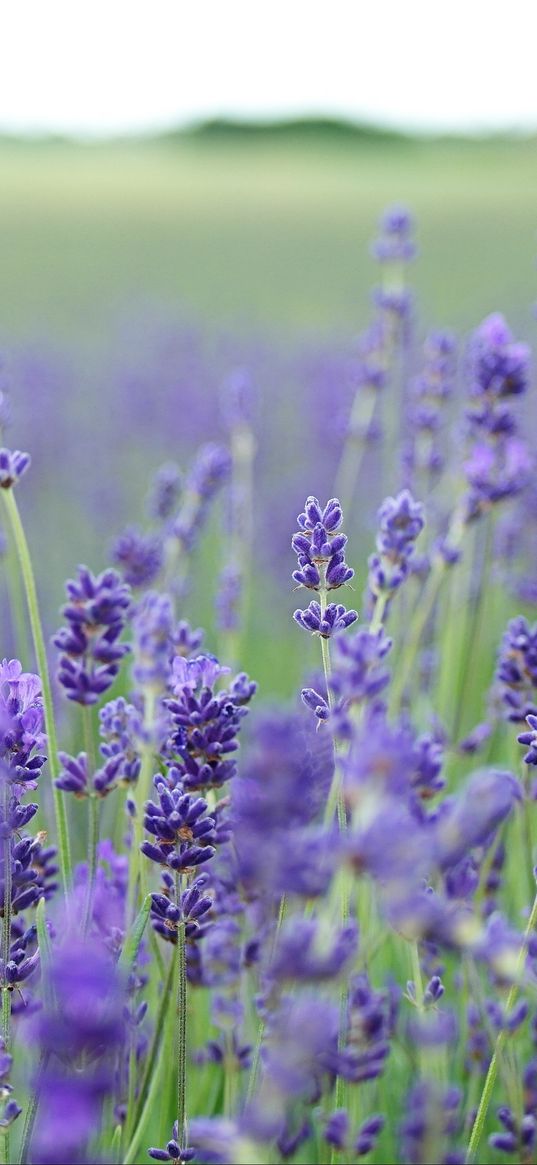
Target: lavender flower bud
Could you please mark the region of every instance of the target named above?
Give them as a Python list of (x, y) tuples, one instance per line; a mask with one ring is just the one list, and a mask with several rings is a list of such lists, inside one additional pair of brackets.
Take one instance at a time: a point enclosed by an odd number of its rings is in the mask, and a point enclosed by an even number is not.
[(20, 450), (11, 451), (5, 448), (0, 448), (0, 487), (4, 489), (10, 489), (17, 483), (30, 466), (31, 460), (30, 454), (19, 451)]
[(159, 536), (152, 534), (145, 534), (135, 526), (128, 526), (115, 540), (112, 547), (112, 560), (121, 570), (126, 583), (133, 588), (140, 588), (151, 584), (159, 575), (163, 565), (164, 557), (162, 541)]
[(84, 705), (93, 704), (110, 687), (119, 671), (119, 664), (129, 647), (118, 642), (124, 628), (130, 601), (130, 591), (114, 570), (108, 570), (95, 577), (85, 566), (78, 569), (78, 579), (66, 582), (68, 601), (61, 611), (68, 625), (58, 631), (52, 640), (61, 652), (58, 669), (58, 677), (68, 698)]

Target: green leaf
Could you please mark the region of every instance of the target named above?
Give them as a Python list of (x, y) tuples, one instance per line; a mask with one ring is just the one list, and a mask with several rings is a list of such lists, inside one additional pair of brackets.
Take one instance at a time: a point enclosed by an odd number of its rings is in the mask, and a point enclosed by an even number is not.
[(126, 938), (125, 943), (119, 961), (119, 967), (122, 972), (129, 974), (133, 967), (137, 956), (147, 922), (149, 915), (151, 903), (151, 896), (149, 893), (145, 898), (139, 913), (136, 918)]

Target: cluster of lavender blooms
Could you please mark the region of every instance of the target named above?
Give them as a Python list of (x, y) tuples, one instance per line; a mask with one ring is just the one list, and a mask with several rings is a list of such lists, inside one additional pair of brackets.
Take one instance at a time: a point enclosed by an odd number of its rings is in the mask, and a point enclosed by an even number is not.
[(376, 542), (377, 552), (369, 558), (368, 586), (371, 597), (375, 602), (381, 595), (386, 603), (400, 587), (408, 575), (414, 553), (416, 540), (423, 528), (425, 522), (422, 504), (415, 501), (409, 490), (403, 490), (396, 498), (388, 497), (380, 508), (378, 516), (379, 526)]
[[(229, 445), (205, 444), (185, 476), (171, 461), (156, 472), (147, 501), (147, 529), (129, 526), (112, 548), (115, 569), (80, 569), (67, 585), (62, 627), (45, 650), (29, 556), (12, 489), (29, 466), (28, 455), (1, 450), (0, 475), (10, 536), (7, 566), (20, 566), (38, 675), (28, 645), (0, 666), (0, 1091), (0, 1160), (40, 1165), (157, 1160), (217, 1165), (257, 1162), (476, 1163), (490, 1158), (532, 1162), (537, 1148), (537, 922), (535, 824), (537, 745), (537, 629), (525, 613), (495, 617), (486, 554), (497, 502), (524, 495), (525, 473), (508, 476), (523, 446), (510, 405), (529, 387), (529, 352), (494, 315), (475, 333), (462, 374), (468, 378), (465, 430), (474, 447), (465, 468), (470, 491), (461, 499), (448, 453), (450, 414), (456, 403), (453, 338), (440, 331), (428, 336), (422, 369), (406, 368), (410, 426), (402, 425), (403, 448), (388, 466), (402, 477), (376, 496), (377, 531), (352, 541), (352, 509), (308, 495), (291, 542), (297, 561), (292, 583), (316, 596), (293, 620), (314, 636), (307, 659), (305, 637), (288, 635), (306, 678), (299, 702), (262, 703), (272, 678), (262, 671), (259, 686), (224, 653), (232, 630), (246, 648), (244, 596), (257, 563), (248, 492), (255, 447), (252, 382), (246, 370), (235, 370), (221, 390)], [(395, 207), (384, 217), (375, 251), (384, 272), (369, 344), (361, 341), (370, 381), (387, 396), (410, 354), (410, 304), (406, 269), (415, 254), (411, 216)], [(185, 578), (220, 489), (229, 514), (219, 551), (211, 538), (220, 639), (192, 625)], [(356, 577), (367, 585), (361, 613), (329, 598)], [(211, 573), (200, 555), (199, 575)]]
[(188, 473), (184, 476), (174, 463), (166, 463), (160, 468), (151, 484), (147, 505), (153, 528), (145, 532), (137, 526), (129, 526), (114, 540), (111, 550), (112, 560), (119, 568), (126, 583), (136, 589), (152, 586), (166, 569), (170, 557), (179, 554), (188, 556), (193, 552), (208, 516), (212, 500), (229, 477), (231, 466), (230, 454), (225, 446), (210, 443), (201, 447)]
[(469, 489), (466, 500), (466, 520), (473, 519), (494, 504), (517, 495), (529, 481), (532, 469), (532, 459), (529, 445), (520, 433), (517, 418), (511, 406), (512, 399), (522, 397), (528, 388), (530, 375), (530, 350), (526, 344), (515, 341), (506, 321), (499, 313), (487, 318), (474, 334), (469, 354), (471, 403), (466, 415), (470, 446), (469, 455), (464, 467)]
[(96, 577), (83, 565), (78, 571), (78, 579), (66, 582), (68, 601), (61, 611), (68, 625), (61, 628), (54, 638), (54, 645), (61, 650), (58, 679), (69, 699), (86, 706), (96, 703), (101, 695), (110, 687), (118, 673), (120, 662), (128, 651), (128, 646), (118, 642), (125, 626), (126, 614), (130, 601), (130, 591), (114, 570), (108, 570)]
[(40, 959), (34, 911), (40, 901), (51, 898), (57, 889), (55, 855), (54, 847), (46, 845), (46, 834), (39, 830), (34, 836), (25, 830), (38, 812), (38, 804), (26, 798), (36, 791), (46, 758), (42, 750), (46, 745), (41, 684), (38, 675), (24, 672), (20, 661), (3, 659), (0, 665), (0, 821), (1, 825), (0, 890), (2, 905), (2, 934), (0, 963), (3, 1027), (3, 1038), (0, 1055), (0, 1071), (2, 1102), (0, 1128), (4, 1137), (22, 1110), (14, 1095), (10, 1081), (12, 1058), (9, 1037), (9, 1017), (23, 1014), (37, 1006)]
[(456, 353), (455, 338), (451, 332), (437, 330), (430, 333), (423, 346), (423, 365), (418, 375), (413, 378), (409, 386), (408, 430), (403, 451), (403, 465), (407, 482), (426, 495), (434, 482), (438, 480), (446, 464), (447, 452), (445, 446), (447, 423), (447, 409), (455, 390)]
[(382, 285), (374, 290), (374, 303), (386, 316), (398, 318), (402, 321), (408, 319), (412, 304), (412, 297), (404, 276), (405, 267), (415, 258), (417, 248), (413, 237), (414, 225), (409, 211), (404, 206), (395, 206), (388, 209), (381, 218), (379, 225), (379, 237), (373, 242), (372, 253), (381, 265), (382, 277)]
[[(297, 520), (299, 531), (293, 536), (292, 545), (298, 559), (298, 569), (293, 572), (293, 579), (297, 585), (320, 593), (325, 601), (327, 593), (349, 583), (355, 574), (345, 561), (345, 549), (348, 539), (340, 529), (343, 519), (341, 505), (337, 498), (330, 499), (323, 509), (317, 498), (311, 496), (306, 499), (304, 511), (299, 514)], [(305, 629), (326, 639), (355, 622), (358, 616), (356, 611), (347, 609), (341, 604), (311, 601), (306, 610), (296, 610), (293, 616), (297, 623)]]

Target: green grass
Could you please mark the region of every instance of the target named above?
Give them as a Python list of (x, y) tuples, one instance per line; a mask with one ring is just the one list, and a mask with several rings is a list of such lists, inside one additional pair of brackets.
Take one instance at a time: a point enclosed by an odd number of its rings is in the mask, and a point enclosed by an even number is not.
[(368, 142), (293, 137), (283, 140), (254, 135), (252, 139), (177, 139), (164, 142), (78, 146), (60, 143), (41, 145), (0, 144), (0, 293), (2, 298), (1, 333), (8, 336), (32, 333), (96, 339), (125, 305), (140, 298), (186, 306), (212, 321), (262, 325), (282, 330), (360, 328), (368, 309), (368, 292), (376, 272), (367, 250), (376, 218), (385, 205), (399, 199), (410, 205), (418, 218), (421, 255), (414, 272), (419, 298), (427, 321), (468, 327), (498, 304), (517, 319), (527, 317), (537, 289), (534, 253), (537, 249), (537, 144), (530, 141), (452, 142)]

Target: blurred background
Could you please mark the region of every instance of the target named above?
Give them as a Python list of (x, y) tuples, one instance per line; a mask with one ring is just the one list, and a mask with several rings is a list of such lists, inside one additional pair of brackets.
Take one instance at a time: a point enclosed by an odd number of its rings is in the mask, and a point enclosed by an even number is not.
[[(416, 218), (419, 253), (412, 275), (417, 307), (416, 348), (429, 327), (456, 328), (461, 344), (486, 313), (500, 308), (521, 337), (534, 339), (537, 286), (537, 90), (532, 82), (535, 17), (532, 5), (516, 0), (495, 24), (488, 3), (453, 1), (442, 22), (427, 0), (373, 6), (335, 0), (329, 10), (303, 2), (149, 3), (51, 0), (18, 4), (2, 14), (3, 58), (0, 80), (0, 336), (3, 390), (9, 392), (11, 419), (6, 444), (32, 452), (33, 470), (18, 492), (35, 557), (48, 628), (54, 630), (65, 578), (80, 561), (100, 570), (109, 560), (110, 541), (126, 523), (141, 520), (148, 481), (163, 459), (187, 465), (200, 442), (223, 439), (221, 384), (236, 367), (246, 368), (254, 386), (253, 422), (258, 444), (255, 469), (259, 583), (245, 665), (267, 674), (275, 687), (291, 691), (297, 676), (281, 658), (288, 608), (292, 610), (290, 535), (306, 492), (330, 493), (341, 442), (341, 420), (352, 399), (353, 343), (371, 316), (370, 289), (378, 277), (369, 246), (384, 207), (402, 202)], [(217, 569), (209, 545), (224, 517), (216, 511), (190, 597), (193, 618), (209, 621)], [(364, 462), (358, 509), (347, 524), (368, 535), (349, 559), (370, 553), (377, 505), (373, 456)], [(282, 612), (282, 636), (274, 629), (275, 612)]]

